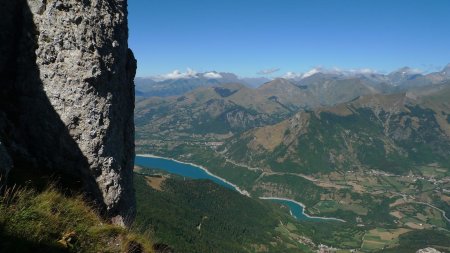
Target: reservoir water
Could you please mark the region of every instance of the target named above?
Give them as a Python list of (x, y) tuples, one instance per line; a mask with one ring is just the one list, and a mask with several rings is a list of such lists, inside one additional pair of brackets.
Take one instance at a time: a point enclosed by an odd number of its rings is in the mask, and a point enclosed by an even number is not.
[[(208, 179), (222, 186), (239, 192), (242, 194), (247, 195), (248, 193), (240, 189), (233, 184), (207, 171), (206, 169), (196, 165), (177, 161), (160, 157), (151, 156), (137, 155), (135, 158), (135, 164), (142, 167), (160, 170), (173, 174), (193, 179)], [(299, 203), (293, 200), (278, 198), (261, 198), (280, 204), (289, 208), (292, 216), (299, 220), (331, 220), (344, 221), (339, 219), (331, 218), (313, 217), (309, 216), (304, 213), (304, 207)]]
[(169, 173), (193, 179), (208, 179), (220, 185), (233, 190), (237, 190), (235, 186), (216, 176), (215, 176), (198, 166), (186, 163), (182, 163), (171, 159), (157, 157), (139, 156), (139, 155), (135, 157), (135, 164), (142, 167), (156, 169), (165, 171)]

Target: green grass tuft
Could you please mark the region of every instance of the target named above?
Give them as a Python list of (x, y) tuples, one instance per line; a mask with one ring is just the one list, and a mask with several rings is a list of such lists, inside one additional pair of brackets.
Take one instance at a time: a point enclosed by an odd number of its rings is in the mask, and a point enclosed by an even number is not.
[(87, 205), (85, 200), (80, 196), (65, 196), (52, 186), (41, 192), (27, 188), (12, 188), (6, 189), (4, 194), (0, 199), (0, 247), (0, 252), (122, 252), (134, 252), (129, 249), (138, 245), (145, 252), (153, 252), (152, 243), (147, 237), (126, 229), (106, 223), (101, 219), (96, 211)]

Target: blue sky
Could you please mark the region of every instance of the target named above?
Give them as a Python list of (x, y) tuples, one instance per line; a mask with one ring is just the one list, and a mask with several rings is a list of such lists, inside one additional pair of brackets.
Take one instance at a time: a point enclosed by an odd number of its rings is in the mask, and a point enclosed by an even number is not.
[(287, 72), (305, 72), (314, 67), (320, 66), (327, 68), (339, 67), (345, 69), (369, 68), (384, 72), (388, 72), (403, 66), (409, 66), (427, 71), (434, 71), (450, 62), (450, 0), (268, 0), (128, 0), (129, 10), (129, 26), (130, 32), (129, 45), (138, 60), (138, 76), (150, 76), (188, 68), (201, 72), (213, 70), (236, 73), (241, 76), (260, 76), (261, 70), (280, 69), (270, 75), (282, 75)]

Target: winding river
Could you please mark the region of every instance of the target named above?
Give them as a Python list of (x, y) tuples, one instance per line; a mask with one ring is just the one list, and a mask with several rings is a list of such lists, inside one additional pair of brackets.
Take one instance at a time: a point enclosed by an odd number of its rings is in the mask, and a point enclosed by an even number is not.
[[(208, 179), (224, 187), (237, 191), (246, 196), (250, 197), (250, 194), (227, 180), (213, 174), (205, 168), (201, 166), (190, 163), (187, 163), (168, 158), (160, 157), (152, 155), (140, 154), (135, 157), (135, 164), (145, 168), (151, 168), (165, 171), (169, 173), (194, 179)], [(314, 217), (304, 213), (304, 205), (301, 203), (290, 199), (274, 197), (260, 197), (260, 199), (268, 200), (280, 204), (289, 208), (292, 216), (299, 220), (313, 220), (317, 221), (324, 220), (331, 220), (344, 222), (346, 221), (336, 218)]]

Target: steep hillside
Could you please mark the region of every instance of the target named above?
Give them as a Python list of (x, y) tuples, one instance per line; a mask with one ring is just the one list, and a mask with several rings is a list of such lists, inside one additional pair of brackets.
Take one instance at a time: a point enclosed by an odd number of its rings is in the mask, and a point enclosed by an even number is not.
[(291, 112), (278, 103), (262, 96), (253, 90), (239, 84), (228, 84), (219, 86), (201, 88), (180, 97), (164, 98), (151, 98), (139, 101), (136, 105), (135, 121), (137, 128), (138, 143), (147, 139), (167, 139), (169, 135), (171, 139), (191, 139), (195, 137), (197, 141), (204, 139), (220, 139), (228, 136), (233, 133), (243, 131), (255, 127), (277, 122), (287, 116)]
[(310, 109), (322, 106), (330, 106), (350, 101), (363, 95), (378, 94), (386, 91), (381, 84), (369, 81), (363, 78), (347, 77), (343, 77), (318, 73), (299, 81), (295, 81), (281, 78), (266, 83), (256, 90), (262, 96), (270, 99), (279, 103), (288, 109), (294, 111), (301, 109)]
[(359, 77), (353, 76), (345, 76), (334, 74), (328, 74), (318, 73), (295, 82), (296, 85), (312, 96), (309, 98), (316, 102), (308, 108), (314, 108), (320, 106), (330, 106), (350, 101), (360, 96), (388, 92), (387, 86), (382, 81), (378, 80), (370, 79), (364, 76)]
[(255, 129), (230, 140), (224, 147), (227, 156), (237, 161), (246, 162), (253, 166), (268, 166), (277, 171), (300, 172), (304, 173), (327, 172), (352, 168), (363, 168), (381, 170), (392, 173), (399, 174), (407, 173), (415, 166), (435, 163), (445, 167), (450, 166), (450, 144), (448, 115), (450, 115), (450, 109), (446, 96), (450, 90), (447, 84), (428, 95), (420, 95), (421, 91), (390, 95), (383, 95), (365, 96), (351, 102), (328, 108), (317, 109), (309, 112), (301, 112), (289, 119), (275, 125)]
[(6, 189), (5, 195), (0, 197), (0, 252), (17, 253), (31, 252), (40, 253), (55, 253), (64, 252), (68, 253), (93, 252), (121, 252), (134, 253), (138, 252), (147, 253), (154, 252), (150, 238), (139, 233), (106, 223), (92, 207), (88, 206), (82, 196), (61, 194), (55, 187), (49, 187), (42, 191), (37, 191), (30, 188), (20, 188), (14, 187)]
[[(141, 169), (137, 175), (135, 181), (138, 203), (137, 225), (152, 229), (154, 234), (161, 243), (173, 246), (175, 252), (212, 252), (216, 253), (227, 252), (293, 252), (314, 252), (321, 243), (336, 247), (346, 248), (360, 244), (362, 235), (360, 230), (338, 222), (306, 222), (300, 223), (291, 217), (286, 208), (273, 203), (247, 197), (206, 180), (189, 180), (177, 177), (172, 175), (145, 169)], [(156, 201), (161, 204), (155, 205), (148, 198)]]
[(381, 91), (358, 79), (332, 80), (323, 80), (323, 82), (313, 83), (307, 86), (302, 86), (288, 80), (279, 78), (267, 83), (256, 89), (251, 89), (239, 84), (224, 84), (216, 86), (199, 88), (182, 96), (176, 97), (139, 99), (136, 103), (136, 112), (135, 117), (139, 140), (160, 139), (164, 136), (171, 136), (170, 140), (194, 139), (198, 141), (206, 139), (217, 141), (235, 134), (249, 129), (279, 122), (301, 109), (316, 108), (323, 105), (332, 105), (343, 102), (347, 102), (363, 95), (381, 93)]
[(269, 99), (278, 103), (284, 107), (292, 111), (296, 111), (301, 108), (308, 108), (317, 106), (318, 102), (315, 98), (311, 91), (305, 87), (300, 87), (285, 79), (279, 78), (267, 83), (258, 88), (257, 92), (263, 96)]

